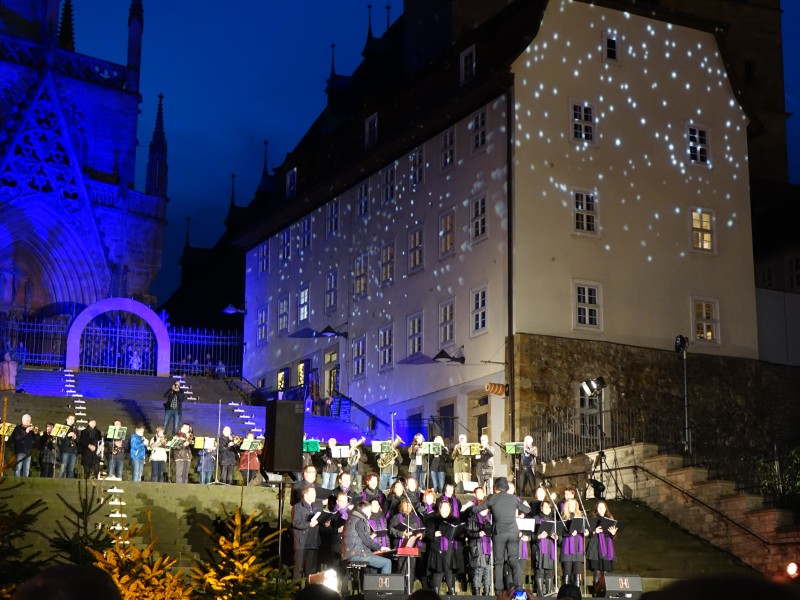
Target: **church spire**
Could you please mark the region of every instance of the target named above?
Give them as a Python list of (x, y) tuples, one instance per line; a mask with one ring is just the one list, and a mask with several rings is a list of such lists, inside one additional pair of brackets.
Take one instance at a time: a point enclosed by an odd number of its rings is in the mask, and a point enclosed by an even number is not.
[(268, 140), (264, 140), (264, 158), (261, 178), (256, 192), (269, 192), (272, 188), (272, 178), (269, 173), (268, 168)]
[(336, 75), (335, 64), (335, 43), (331, 43), (331, 63), (330, 80), (334, 79)]
[(159, 99), (155, 127), (149, 147), (149, 154), (147, 166), (146, 185), (145, 194), (163, 197), (167, 197), (168, 170), (167, 153), (167, 142), (164, 128), (163, 109), (163, 94), (159, 94)]
[(62, 10), (58, 36), (58, 47), (63, 50), (75, 51), (74, 28), (74, 22), (72, 0), (65, 0)]
[(143, 22), (143, 5), (142, 0), (131, 0), (128, 23), (129, 30), (127, 56), (127, 66), (131, 72), (131, 77), (130, 84), (133, 91), (138, 91), (139, 85), (139, 77), (141, 64), (142, 48)]

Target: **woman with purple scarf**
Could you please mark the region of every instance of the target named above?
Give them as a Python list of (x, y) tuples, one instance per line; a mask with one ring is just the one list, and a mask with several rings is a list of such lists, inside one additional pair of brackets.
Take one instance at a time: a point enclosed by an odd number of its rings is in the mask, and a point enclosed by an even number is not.
[[(404, 498), (400, 503), (398, 512), (390, 519), (389, 530), (393, 548), (406, 547), (417, 547), (421, 554), (424, 550), (423, 537), (425, 527), (421, 518), (410, 501)], [(412, 580), (416, 577), (424, 583), (423, 577), (417, 573), (417, 557), (407, 556), (399, 557), (397, 572), (405, 575), (410, 572)], [(406, 563), (410, 560), (410, 565)]]
[(605, 573), (613, 571), (613, 561), (615, 557), (613, 539), (618, 530), (616, 523), (605, 500), (601, 499), (596, 504), (591, 521), (592, 534), (588, 542), (586, 554), (588, 566), (594, 573), (593, 584), (595, 596), (601, 590), (605, 593)]
[(453, 570), (455, 566), (453, 533), (457, 533), (460, 522), (451, 515), (451, 506), (447, 501), (439, 504), (439, 511), (437, 515), (431, 515), (426, 522), (426, 531), (425, 535), (428, 542), (428, 572), (430, 580), (430, 588), (439, 594), (443, 578), (446, 584), (448, 595), (455, 595), (455, 578)]
[(552, 594), (554, 587), (553, 575), (556, 562), (556, 544), (557, 540), (556, 529), (556, 523), (552, 505), (550, 499), (541, 500), (539, 513), (535, 518), (536, 522), (535, 541), (533, 545), (533, 567), (536, 586), (536, 592), (539, 597)]
[[(445, 482), (443, 494), (439, 498), (437, 502), (439, 505), (443, 502), (448, 502), (451, 506), (451, 517), (460, 521), (466, 517), (462, 512), (461, 503), (455, 495), (455, 485), (452, 481)], [(454, 570), (458, 575), (460, 580), (465, 572), (465, 562), (463, 545), (454, 540), (453, 544)]]
[(389, 540), (389, 530), (387, 522), (380, 503), (376, 498), (371, 501), (371, 507), (372, 513), (368, 521), (369, 526), (372, 533), (372, 538), (384, 547), (390, 547)]
[(469, 566), (472, 572), (472, 580), (473, 594), (477, 596), (491, 596), (492, 576), (491, 572), (492, 558), (492, 544), (491, 540), (492, 530), (491, 514), (488, 508), (481, 509), (481, 501), (471, 512), (467, 522), (468, 554)]
[(583, 538), (589, 535), (589, 530), (585, 526), (585, 518), (576, 499), (571, 497), (565, 501), (562, 513), (562, 517), (567, 527), (561, 543), (561, 555), (560, 560), (562, 568), (564, 584), (572, 583), (580, 587), (585, 547)]

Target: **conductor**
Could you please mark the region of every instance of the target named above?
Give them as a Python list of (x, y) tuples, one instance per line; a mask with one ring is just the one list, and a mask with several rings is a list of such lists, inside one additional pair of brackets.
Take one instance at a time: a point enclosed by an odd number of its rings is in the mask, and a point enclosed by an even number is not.
[(494, 590), (496, 595), (504, 589), (503, 566), (506, 561), (511, 572), (514, 586), (518, 588), (522, 586), (522, 575), (519, 562), (519, 531), (516, 520), (517, 510), (528, 515), (531, 511), (530, 507), (522, 502), (517, 496), (508, 493), (509, 487), (508, 480), (504, 476), (494, 480), (494, 493), (487, 497), (486, 505), (492, 512), (494, 530), (492, 538), (494, 574)]

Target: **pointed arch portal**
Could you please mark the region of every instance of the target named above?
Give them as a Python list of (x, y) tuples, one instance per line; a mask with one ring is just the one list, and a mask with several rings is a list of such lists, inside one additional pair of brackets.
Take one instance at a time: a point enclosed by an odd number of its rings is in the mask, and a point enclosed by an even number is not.
[(79, 358), (81, 337), (86, 326), (96, 317), (107, 312), (116, 311), (128, 312), (137, 315), (150, 326), (155, 336), (157, 346), (156, 375), (160, 377), (170, 377), (170, 342), (167, 328), (155, 312), (145, 305), (137, 301), (126, 298), (107, 298), (90, 305), (77, 316), (70, 327), (67, 339), (66, 368), (78, 372), (80, 363)]

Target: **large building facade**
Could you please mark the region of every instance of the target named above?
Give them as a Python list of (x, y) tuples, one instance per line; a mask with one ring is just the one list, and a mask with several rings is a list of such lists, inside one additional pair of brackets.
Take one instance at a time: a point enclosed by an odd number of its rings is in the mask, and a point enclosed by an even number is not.
[[(276, 389), (313, 381), (322, 394), (344, 393), (382, 422), (399, 421), (401, 431), (413, 433), (428, 419), (453, 423), (447, 435), (488, 433), (496, 441), (522, 437), (520, 414), (553, 406), (585, 407), (580, 381), (625, 365), (582, 364), (581, 344), (671, 350), (676, 333), (690, 338), (693, 353), (740, 359), (758, 359), (747, 137), (749, 118), (725, 68), (720, 24), (638, 3), (554, 0), (460, 4), (446, 2), (406, 2), (403, 15), (380, 40), (368, 37), (363, 63), (350, 78), (331, 73), (328, 107), (275, 174), (277, 194), (257, 196), (250, 207), (250, 225), (238, 239), (247, 247), (244, 376), (261, 388)], [(575, 366), (553, 394), (534, 394), (536, 370), (519, 363), (517, 338), (569, 340)], [(486, 392), (486, 384), (508, 382), (510, 399)], [(317, 336), (328, 326), (339, 336)], [(548, 370), (546, 355), (536, 369)], [(431, 360), (444, 350), (444, 362)]]
[(163, 231), (167, 199), (167, 159), (161, 99), (147, 167), (147, 184), (144, 192), (134, 190), (139, 104), (139, 78), (143, 24), (142, 0), (130, 1), (127, 65), (119, 65), (75, 52), (71, 0), (20, 0), (0, 6), (0, 128), (0, 312), (10, 315), (41, 316), (72, 314), (95, 301), (112, 296), (132, 297), (151, 304), (150, 287), (160, 268)]

